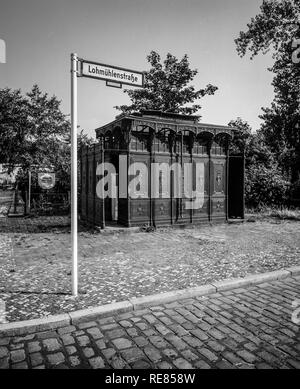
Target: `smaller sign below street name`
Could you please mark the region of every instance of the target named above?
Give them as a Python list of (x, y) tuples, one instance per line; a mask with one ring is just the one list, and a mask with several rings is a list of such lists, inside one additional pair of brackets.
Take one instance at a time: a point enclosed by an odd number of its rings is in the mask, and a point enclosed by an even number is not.
[(81, 59), (81, 76), (95, 78), (113, 82), (123, 84), (129, 85), (137, 87), (144, 87), (144, 73), (142, 72), (126, 69), (121, 68), (109, 65), (102, 64), (90, 62)]
[(110, 81), (106, 81), (106, 86), (118, 88), (122, 88), (122, 84), (121, 83), (117, 83)]

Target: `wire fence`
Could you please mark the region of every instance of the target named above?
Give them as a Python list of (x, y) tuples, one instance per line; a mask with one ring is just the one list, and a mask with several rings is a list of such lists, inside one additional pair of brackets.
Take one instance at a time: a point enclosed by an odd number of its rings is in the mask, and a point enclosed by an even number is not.
[(26, 211), (32, 214), (37, 215), (66, 215), (70, 213), (70, 196), (69, 192), (65, 193), (53, 193), (32, 193), (30, 197), (30, 211), (28, 208)]

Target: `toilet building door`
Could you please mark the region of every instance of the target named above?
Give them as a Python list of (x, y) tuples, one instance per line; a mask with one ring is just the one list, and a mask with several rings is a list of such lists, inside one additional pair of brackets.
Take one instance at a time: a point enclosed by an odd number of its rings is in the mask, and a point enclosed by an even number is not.
[(245, 200), (244, 197), (244, 158), (243, 154), (238, 156), (229, 156), (229, 171), (228, 194), (228, 218), (235, 218), (244, 219)]

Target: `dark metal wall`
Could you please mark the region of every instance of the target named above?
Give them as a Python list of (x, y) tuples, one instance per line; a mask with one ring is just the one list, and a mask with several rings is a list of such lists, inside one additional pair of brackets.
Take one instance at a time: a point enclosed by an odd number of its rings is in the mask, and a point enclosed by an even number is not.
[(104, 213), (104, 202), (96, 194), (96, 188), (97, 178), (96, 173), (97, 165), (102, 162), (103, 154), (100, 144), (98, 145), (94, 145), (89, 148), (87, 147), (83, 147), (80, 153), (80, 216), (82, 220), (94, 225), (103, 227)]
[(229, 201), (228, 206), (228, 214), (229, 218), (237, 218), (244, 219), (245, 206), (244, 193), (244, 173), (245, 169), (244, 164), (244, 155), (238, 156), (229, 156), (229, 174), (228, 197)]
[[(194, 143), (192, 149), (188, 149), (188, 141), (180, 143), (180, 137), (172, 146), (155, 136), (151, 150), (147, 149), (147, 135), (142, 142), (133, 132), (127, 148), (109, 148), (111, 143), (105, 144), (105, 138), (101, 139), (99, 143), (89, 148), (82, 148), (81, 153), (81, 219), (93, 225), (103, 226), (112, 220), (112, 208), (111, 199), (101, 200), (96, 194), (96, 186), (100, 176), (96, 174), (97, 165), (104, 161), (113, 163), (118, 174), (118, 160), (119, 154), (126, 156), (128, 163), (141, 162), (145, 164), (150, 172), (150, 164), (154, 162), (171, 164), (175, 162), (182, 164), (186, 162), (204, 162), (204, 205), (198, 209), (186, 209), (185, 205), (186, 199), (177, 199), (172, 196), (172, 190), (169, 198), (151, 198), (151, 172), (148, 176), (148, 198), (131, 199), (133, 198), (118, 199), (118, 223), (127, 226), (132, 226), (148, 224), (154, 225), (187, 224), (194, 223), (223, 222), (227, 220), (228, 215), (227, 208), (228, 198), (227, 194), (228, 172), (232, 167), (227, 165), (228, 159), (225, 149), (214, 142), (209, 145), (198, 142)], [(171, 188), (175, 185), (171, 178)], [(193, 177), (193, 184), (195, 187), (195, 177)], [(134, 177), (128, 177), (129, 181)]]

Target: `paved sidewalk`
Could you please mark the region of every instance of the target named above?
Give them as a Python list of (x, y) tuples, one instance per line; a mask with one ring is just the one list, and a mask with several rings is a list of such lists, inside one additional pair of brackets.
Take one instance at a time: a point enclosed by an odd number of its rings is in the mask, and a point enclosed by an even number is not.
[(185, 300), (84, 323), (60, 328), (55, 331), (43, 332), (11, 338), (0, 336), (0, 368), (138, 368), (179, 369), (194, 368), (198, 369), (209, 368), (300, 368), (300, 315), (296, 310), (300, 305), (300, 275), (285, 279), (196, 298)]
[[(204, 285), (212, 282), (289, 268), (299, 264), (300, 250), (300, 222), (286, 222), (274, 223), (266, 222), (208, 226), (199, 226), (184, 230), (167, 228), (148, 233), (121, 233), (110, 235), (88, 231), (78, 233), (78, 249), (79, 253), (78, 268), (80, 293), (76, 301), (70, 296), (71, 278), (71, 244), (70, 233), (60, 232), (27, 234), (29, 233), (0, 234), (0, 298), (6, 303), (6, 313), (5, 320), (9, 322), (39, 318), (111, 303), (154, 294)], [(52, 227), (56, 222), (52, 218)]]

